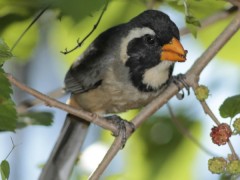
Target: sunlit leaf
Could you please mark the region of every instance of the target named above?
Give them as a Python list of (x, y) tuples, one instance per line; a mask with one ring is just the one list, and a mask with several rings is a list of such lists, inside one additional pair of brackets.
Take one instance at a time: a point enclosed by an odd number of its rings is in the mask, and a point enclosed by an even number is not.
[(1, 163), (0, 168), (2, 180), (7, 180), (9, 178), (10, 170), (10, 166), (7, 160), (3, 160)]
[(52, 124), (53, 120), (53, 114), (49, 112), (30, 112), (23, 114), (19, 115), (17, 123), (17, 128), (23, 128), (30, 125), (35, 125), (50, 126)]
[(220, 113), (220, 115), (224, 118), (228, 118), (228, 117), (232, 118), (238, 114), (240, 113), (240, 95), (237, 95), (230, 97), (226, 99), (225, 100), (222, 105), (221, 105), (219, 109)]
[(0, 64), (1, 66), (4, 62), (6, 60), (12, 57), (12, 53), (11, 53), (9, 48), (5, 42), (0, 38)]
[(55, 5), (60, 8), (61, 12), (65, 15), (67, 15), (71, 16), (74, 20), (79, 21), (79, 20), (84, 18), (87, 16), (91, 16), (92, 14), (93, 13), (101, 8), (107, 1), (103, 0), (93, 0), (89, 1), (83, 0), (59, 0)]

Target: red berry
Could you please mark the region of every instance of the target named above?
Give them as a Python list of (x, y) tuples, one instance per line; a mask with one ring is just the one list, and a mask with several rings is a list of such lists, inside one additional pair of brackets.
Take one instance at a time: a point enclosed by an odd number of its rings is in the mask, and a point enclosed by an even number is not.
[(213, 143), (218, 145), (221, 146), (219, 145), (224, 145), (228, 142), (230, 137), (231, 137), (232, 133), (232, 131), (229, 125), (225, 123), (221, 123), (220, 125), (216, 126), (215, 126), (210, 130), (212, 130), (210, 134), (210, 135), (212, 138)]

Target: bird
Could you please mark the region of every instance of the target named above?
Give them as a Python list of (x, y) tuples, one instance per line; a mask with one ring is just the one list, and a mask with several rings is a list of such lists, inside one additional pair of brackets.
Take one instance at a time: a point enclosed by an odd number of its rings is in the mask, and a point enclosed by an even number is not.
[[(71, 94), (68, 103), (72, 106), (109, 118), (111, 123), (117, 122), (117, 123), (125, 121), (112, 114), (123, 112), (132, 109), (140, 108), (146, 105), (162, 93), (166, 88), (173, 78), (173, 70), (176, 62), (185, 62), (187, 53), (180, 42), (179, 29), (166, 13), (155, 10), (146, 10), (130, 20), (130, 21), (113, 27), (100, 34), (89, 46), (81, 56), (72, 64), (65, 77), (65, 90)], [(77, 158), (88, 129), (89, 123), (73, 115), (68, 114), (64, 124), (63, 128), (52, 153), (41, 174), (40, 179), (63, 180), (68, 179), (71, 171)]]

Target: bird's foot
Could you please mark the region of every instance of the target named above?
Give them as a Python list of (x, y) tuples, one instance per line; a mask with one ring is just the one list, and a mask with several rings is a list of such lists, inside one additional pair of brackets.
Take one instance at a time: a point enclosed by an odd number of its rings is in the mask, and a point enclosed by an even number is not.
[(112, 135), (114, 136), (118, 136), (122, 134), (122, 147), (123, 149), (125, 145), (127, 140), (127, 135), (126, 130), (127, 132), (127, 125), (131, 130), (131, 132), (134, 132), (135, 130), (135, 125), (131, 122), (127, 121), (116, 115), (110, 115), (112, 116), (107, 116), (106, 119), (108, 120), (112, 123), (117, 126), (118, 130), (118, 132)]
[(177, 95), (176, 95), (179, 100), (182, 100), (183, 99), (185, 94), (184, 95), (184, 91), (183, 90), (181, 94), (180, 92), (181, 88), (180, 84), (182, 84), (187, 91), (187, 94), (190, 95), (190, 86), (186, 83), (185, 79), (186, 81), (186, 76), (183, 74), (179, 74), (177, 75), (172, 77), (172, 82), (177, 86), (179, 91)]

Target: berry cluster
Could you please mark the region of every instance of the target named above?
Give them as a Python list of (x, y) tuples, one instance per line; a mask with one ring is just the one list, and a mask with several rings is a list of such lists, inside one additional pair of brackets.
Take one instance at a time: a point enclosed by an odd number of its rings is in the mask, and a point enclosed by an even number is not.
[(215, 126), (210, 130), (212, 130), (210, 134), (210, 135), (212, 138), (213, 143), (218, 145), (221, 146), (219, 145), (224, 145), (228, 142), (230, 137), (231, 137), (232, 133), (232, 131), (229, 125), (225, 123), (221, 123), (220, 125), (216, 126)]
[(240, 160), (227, 160), (221, 157), (213, 157), (215, 158), (209, 159), (208, 163), (208, 167), (209, 171), (210, 171), (215, 174), (219, 174), (226, 173), (234, 175), (232, 174), (240, 174)]
[[(228, 159), (226, 159), (222, 157), (214, 157), (208, 161), (208, 167), (209, 171), (215, 174), (221, 174), (225, 173), (226, 174), (233, 175), (240, 174), (240, 160), (233, 156), (229, 156)], [(240, 134), (240, 118), (238, 118), (234, 121), (233, 125), (234, 131), (232, 131), (230, 126), (228, 124), (224, 123), (219, 124), (218, 126), (214, 126), (211, 130), (210, 136), (212, 137), (212, 140), (214, 144), (220, 145), (224, 145), (228, 142), (230, 137), (235, 134)]]

